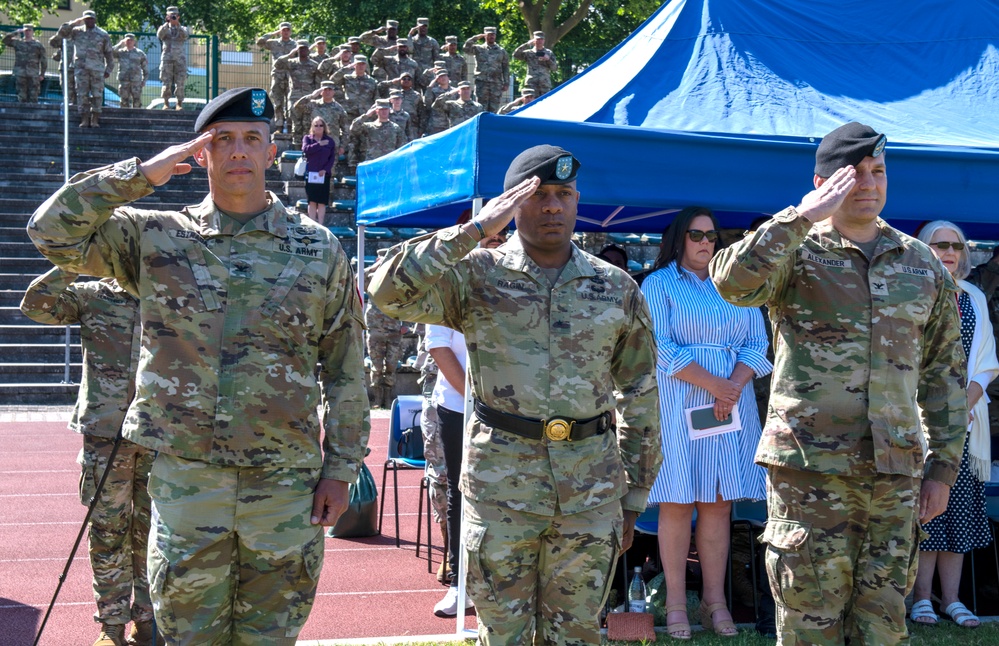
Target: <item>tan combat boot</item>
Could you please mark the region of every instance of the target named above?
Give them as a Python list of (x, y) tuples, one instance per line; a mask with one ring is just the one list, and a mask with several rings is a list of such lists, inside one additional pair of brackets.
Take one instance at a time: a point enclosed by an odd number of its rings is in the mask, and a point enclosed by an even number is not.
[(81, 120), (79, 126), (81, 128), (90, 128), (90, 117), (89, 113), (81, 113)]
[(175, 110), (184, 110), (183, 105), (181, 100), (178, 100), (178, 101), (175, 107)]
[(100, 127), (99, 122), (99, 118), (100, 114), (93, 111), (90, 115), (90, 127), (96, 128)]
[[(153, 643), (154, 627), (153, 620), (142, 622), (134, 622), (129, 636), (128, 641), (132, 646), (149, 646)], [(157, 646), (163, 646), (165, 642), (162, 636), (157, 631), (155, 642)]]
[(102, 624), (102, 629), (98, 637), (92, 646), (129, 646), (125, 638), (125, 630), (126, 626), (123, 624)]

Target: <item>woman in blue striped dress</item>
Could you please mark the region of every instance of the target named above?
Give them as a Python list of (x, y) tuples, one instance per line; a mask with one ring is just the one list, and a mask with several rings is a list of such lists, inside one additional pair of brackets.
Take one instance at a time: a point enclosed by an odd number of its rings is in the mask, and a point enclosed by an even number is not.
[[(651, 309), (658, 352), (657, 379), (659, 385), (662, 443), (665, 459), (649, 498), (649, 504), (659, 503), (659, 540), (666, 582), (667, 632), (676, 639), (689, 639), (691, 634), (686, 611), (686, 566), (693, 510), (697, 509), (695, 540), (703, 578), (701, 615), (705, 628), (727, 637), (738, 634), (725, 602), (724, 577), (729, 556), (731, 500), (765, 498), (765, 471), (752, 460), (762, 431), (751, 379), (767, 374), (773, 369), (766, 355), (768, 344), (761, 312), (756, 308), (739, 308), (722, 300), (710, 278), (707, 266), (718, 248), (718, 223), (710, 209), (690, 206), (679, 213), (664, 233), (656, 270), (644, 280), (642, 288)], [(741, 430), (691, 440), (684, 409), (711, 405), (714, 418), (724, 421), (737, 405)]]

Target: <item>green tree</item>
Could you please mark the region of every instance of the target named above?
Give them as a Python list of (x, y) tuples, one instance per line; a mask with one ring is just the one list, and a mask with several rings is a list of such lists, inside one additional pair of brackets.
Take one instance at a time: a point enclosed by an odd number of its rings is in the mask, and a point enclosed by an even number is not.
[(16, 26), (24, 24), (38, 24), (44, 13), (55, 14), (61, 1), (57, 0), (5, 0), (2, 12), (10, 23)]

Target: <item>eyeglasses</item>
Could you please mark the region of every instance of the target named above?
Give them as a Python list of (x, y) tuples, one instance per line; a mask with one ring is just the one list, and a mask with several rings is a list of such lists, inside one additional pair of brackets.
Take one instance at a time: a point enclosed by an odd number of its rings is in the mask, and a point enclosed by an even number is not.
[(930, 243), (930, 246), (932, 246), (942, 250), (946, 250), (952, 248), (956, 251), (962, 251), (965, 247), (965, 243), (955, 242), (942, 241), (940, 242)]
[(700, 242), (705, 238), (712, 243), (716, 242), (719, 236), (719, 231), (715, 230), (703, 231), (695, 229), (691, 229), (686, 232), (691, 241)]

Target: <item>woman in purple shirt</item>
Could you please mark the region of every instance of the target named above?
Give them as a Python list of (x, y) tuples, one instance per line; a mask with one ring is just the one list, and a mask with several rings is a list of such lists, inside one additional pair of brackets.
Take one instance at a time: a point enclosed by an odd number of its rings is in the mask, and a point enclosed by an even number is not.
[(322, 225), (324, 219), (326, 207), (329, 201), (331, 171), (336, 159), (336, 145), (333, 139), (328, 135), (328, 126), (323, 118), (317, 116), (312, 120), (310, 134), (303, 136), (302, 149), (306, 162), (306, 192), (308, 200), (308, 216)]

